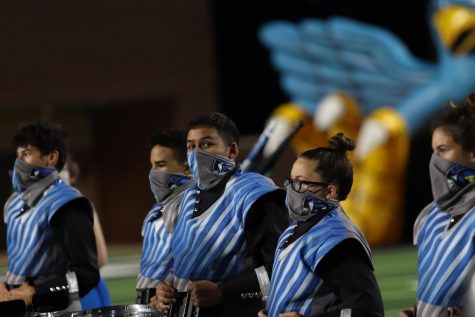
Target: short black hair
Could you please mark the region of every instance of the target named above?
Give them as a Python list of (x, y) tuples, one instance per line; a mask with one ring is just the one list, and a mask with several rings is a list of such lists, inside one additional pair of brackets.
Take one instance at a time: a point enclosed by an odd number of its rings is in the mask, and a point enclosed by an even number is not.
[(217, 112), (212, 112), (208, 113), (205, 113), (198, 116), (191, 120), (188, 125), (188, 131), (192, 129), (203, 127), (208, 127), (216, 129), (218, 134), (225, 142), (229, 144), (234, 143), (239, 144), (239, 131), (234, 121), (229, 118), (225, 114)]
[(151, 150), (154, 146), (158, 145), (169, 148), (173, 151), (173, 156), (179, 163), (183, 163), (187, 161), (186, 148), (186, 132), (183, 130), (169, 130), (165, 131), (160, 131), (154, 134), (151, 138), (149, 142), (149, 150)]
[(471, 93), (467, 98), (465, 103), (457, 104), (451, 102), (445, 106), (445, 109), (433, 119), (431, 125), (432, 133), (435, 129), (439, 128), (443, 129), (446, 133), (450, 135), (455, 143), (461, 145), (462, 149), (466, 151), (475, 151), (475, 93)]
[(345, 136), (343, 133), (339, 132), (334, 136), (329, 139), (329, 146), (325, 147), (320, 147), (306, 151), (298, 156), (308, 159), (313, 160), (318, 162), (316, 166), (315, 170), (321, 177), (323, 182), (328, 183), (336, 183), (338, 190), (338, 200), (345, 200), (350, 193), (353, 182), (353, 170), (352, 165), (347, 155), (347, 151), (352, 151), (355, 147), (355, 141)]
[(13, 140), (13, 144), (16, 148), (31, 145), (37, 147), (42, 155), (48, 155), (56, 150), (59, 154), (57, 163), (55, 167), (58, 171), (62, 170), (66, 161), (68, 149), (67, 134), (66, 130), (59, 124), (42, 120), (40, 121), (30, 122), (19, 127), (15, 133)]

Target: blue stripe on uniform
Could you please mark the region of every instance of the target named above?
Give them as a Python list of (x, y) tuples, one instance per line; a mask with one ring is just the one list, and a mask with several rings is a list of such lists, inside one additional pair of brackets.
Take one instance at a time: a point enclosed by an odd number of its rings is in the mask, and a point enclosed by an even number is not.
[[(357, 228), (342, 219), (345, 213), (334, 210), (326, 216), (301, 237), (285, 248), (281, 248), (294, 229), (295, 222), (280, 236), (274, 260), (268, 305), (268, 317), (276, 317), (283, 312), (296, 312), (304, 316), (311, 316), (313, 306), (318, 305), (315, 299), (323, 284), (322, 280), (316, 273), (317, 266), (329, 251), (345, 239), (354, 238), (361, 242), (366, 250), (367, 242)], [(321, 312), (325, 311), (322, 306)]]
[(50, 221), (60, 207), (72, 200), (81, 197), (80, 193), (72, 187), (61, 182), (56, 182), (47, 189), (36, 206), (23, 213), (20, 211), (24, 204), (19, 194), (6, 206), (7, 220), (7, 251), (9, 256), (8, 263), (8, 271), (17, 276), (36, 276), (40, 274), (47, 259), (47, 252), (50, 240), (53, 234), (49, 224)]
[(474, 239), (475, 227), (475, 208), (468, 212), (449, 230), (447, 230), (452, 215), (442, 212), (434, 205), (429, 211), (423, 223), (421, 224), (417, 241), (418, 249), (418, 270), (419, 280), (417, 292), (417, 299), (425, 303), (440, 306), (463, 306), (463, 300), (466, 290), (466, 283), (473, 272), (475, 249)]
[(142, 276), (150, 279), (159, 281), (165, 279), (171, 267), (171, 262), (172, 258), (171, 253), (171, 233), (167, 232), (161, 214), (162, 205), (158, 202), (147, 215), (145, 218), (143, 226), (143, 242), (140, 266), (140, 272)]
[(246, 251), (244, 232), (245, 220), (249, 209), (258, 198), (267, 193), (276, 189), (276, 187), (271, 180), (261, 175), (254, 173), (237, 172), (228, 182), (222, 196), (206, 211), (198, 217), (192, 218), (198, 187), (195, 185), (186, 190), (172, 241), (174, 274), (181, 279), (195, 280), (204, 279), (214, 281), (219, 281), (236, 276), (240, 271)]

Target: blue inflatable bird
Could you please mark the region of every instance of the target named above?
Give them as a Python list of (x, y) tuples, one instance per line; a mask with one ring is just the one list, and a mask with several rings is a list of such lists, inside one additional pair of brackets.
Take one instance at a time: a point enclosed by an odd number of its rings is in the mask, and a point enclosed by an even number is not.
[(352, 192), (346, 202), (350, 216), (360, 227), (373, 245), (397, 242), (402, 222), (404, 176), (408, 154), (409, 139), (428, 118), (450, 100), (459, 101), (475, 90), (475, 2), (467, 0), (441, 0), (431, 3), (430, 22), (438, 57), (437, 62), (424, 61), (412, 55), (403, 42), (390, 32), (380, 27), (341, 17), (334, 17), (327, 20), (305, 19), (298, 23), (275, 21), (262, 26), (259, 34), (261, 41), (269, 50), (273, 66), (279, 71), (283, 90), (288, 94), (291, 103), (278, 107), (271, 118), (280, 122), (266, 149), (267, 153), (272, 153), (280, 135), (285, 135), (297, 120), (308, 120), (314, 132), (302, 131), (300, 140), (295, 140), (296, 150), (300, 152), (314, 146), (323, 145), (330, 134), (341, 131), (358, 140), (354, 158), (355, 180)]

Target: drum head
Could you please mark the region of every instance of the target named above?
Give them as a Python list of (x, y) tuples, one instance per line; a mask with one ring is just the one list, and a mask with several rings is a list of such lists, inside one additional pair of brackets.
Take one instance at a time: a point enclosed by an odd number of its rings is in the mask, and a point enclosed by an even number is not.
[(162, 317), (160, 311), (147, 305), (131, 304), (133, 305), (127, 305), (111, 306), (77, 312), (61, 313), (50, 313), (49, 317)]

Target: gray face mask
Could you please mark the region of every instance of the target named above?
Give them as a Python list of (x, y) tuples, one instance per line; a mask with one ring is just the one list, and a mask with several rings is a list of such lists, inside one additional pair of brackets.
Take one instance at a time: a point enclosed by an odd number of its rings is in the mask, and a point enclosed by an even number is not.
[(320, 213), (325, 213), (325, 214), (338, 207), (340, 201), (332, 199), (323, 199), (315, 195), (317, 193), (313, 193), (307, 190), (303, 192), (298, 192), (293, 189), (290, 184), (286, 186), (287, 193), (286, 200), (286, 204), (288, 208), (290, 217), (295, 220), (300, 221), (305, 221), (316, 215)]
[(224, 176), (233, 170), (236, 166), (235, 162), (224, 156), (210, 153), (205, 151), (193, 150), (188, 155), (188, 163), (199, 188), (204, 190), (212, 188), (218, 184)]
[(150, 184), (151, 190), (155, 197), (157, 202), (161, 202), (167, 198), (175, 189), (187, 183), (191, 178), (183, 174), (166, 172), (157, 170), (151, 169), (149, 175)]
[(18, 193), (20, 193), (31, 187), (34, 184), (56, 171), (54, 168), (42, 167), (36, 166), (29, 164), (18, 158), (15, 160), (12, 178), (12, 185), (14, 190)]
[(429, 168), (433, 198), (435, 203), (437, 204), (441, 211), (457, 214), (467, 211), (469, 207), (474, 203), (473, 199), (468, 199), (460, 200), (467, 192), (472, 191), (475, 186), (475, 165), (464, 165), (445, 160), (437, 155), (433, 154), (430, 161)]

